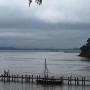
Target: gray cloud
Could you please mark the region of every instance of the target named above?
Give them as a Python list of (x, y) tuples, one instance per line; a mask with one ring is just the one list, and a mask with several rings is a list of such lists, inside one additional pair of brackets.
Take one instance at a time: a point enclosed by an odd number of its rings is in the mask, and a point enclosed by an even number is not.
[(39, 20), (31, 19), (14, 19), (16, 20), (12, 20), (6, 21), (8, 20), (4, 21), (0, 21), (0, 28), (5, 28), (3, 29), (8, 28), (13, 28), (11, 29), (15, 28), (20, 29), (26, 29), (24, 28), (29, 29), (55, 29), (53, 30), (58, 29), (90, 29), (90, 23), (66, 23), (68, 22), (65, 23), (61, 22), (63, 23), (59, 23), (53, 24), (55, 23), (49, 23), (43, 22)]

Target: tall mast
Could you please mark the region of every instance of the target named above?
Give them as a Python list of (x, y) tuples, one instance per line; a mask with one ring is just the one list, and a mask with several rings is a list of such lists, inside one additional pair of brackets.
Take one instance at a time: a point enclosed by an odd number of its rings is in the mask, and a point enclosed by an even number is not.
[(45, 63), (44, 72), (44, 77), (47, 77), (48, 75), (48, 70), (46, 61), (46, 57), (45, 59)]

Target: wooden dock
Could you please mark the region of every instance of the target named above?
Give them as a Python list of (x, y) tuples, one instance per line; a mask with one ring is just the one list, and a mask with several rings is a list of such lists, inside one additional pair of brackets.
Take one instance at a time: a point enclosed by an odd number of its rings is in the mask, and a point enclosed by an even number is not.
[(21, 74), (23, 75), (19, 74), (21, 75), (17, 74), (10, 74), (10, 72), (5, 72), (4, 70), (4, 73), (0, 75), (0, 81), (5, 82), (3, 83), (7, 82), (11, 83), (9, 82), (15, 82), (28, 83), (32, 83), (37, 81), (38, 80), (44, 80), (48, 81), (51, 80), (52, 82), (55, 81), (61, 81), (62, 80), (64, 85), (65, 82), (67, 85), (74, 85), (79, 86), (80, 85), (84, 86), (88, 84), (89, 86), (90, 84), (90, 80), (86, 79), (87, 78), (83, 76), (81, 77), (71, 77), (73, 76), (67, 77), (62, 76), (58, 77), (54, 77), (56, 76), (51, 77), (47, 76), (49, 77), (43, 77), (39, 75), (35, 75)]

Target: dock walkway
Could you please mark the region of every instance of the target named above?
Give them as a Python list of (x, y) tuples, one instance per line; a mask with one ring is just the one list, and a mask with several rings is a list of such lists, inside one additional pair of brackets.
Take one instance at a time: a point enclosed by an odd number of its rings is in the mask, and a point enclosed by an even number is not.
[(64, 85), (64, 83), (65, 83), (69, 85), (78, 85), (76, 86), (80, 85), (85, 86), (86, 85), (90, 85), (90, 80), (86, 79), (87, 78), (83, 76), (81, 77), (73, 77), (75, 76), (71, 77), (73, 76), (66, 77), (62, 76), (58, 77), (55, 76), (51, 77), (47, 76), (49, 77), (43, 77), (40, 75), (33, 75), (21, 74), (23, 75), (19, 74), (21, 75), (17, 74), (10, 74), (10, 72), (8, 73), (9, 72), (4, 72), (4, 73), (0, 75), (0, 81), (5, 82), (18, 82), (25, 83), (23, 82), (27, 83), (31, 83), (32, 81), (32, 83), (38, 80), (44, 80), (48, 81), (51, 80), (52, 82), (55, 81), (61, 81), (62, 80)]

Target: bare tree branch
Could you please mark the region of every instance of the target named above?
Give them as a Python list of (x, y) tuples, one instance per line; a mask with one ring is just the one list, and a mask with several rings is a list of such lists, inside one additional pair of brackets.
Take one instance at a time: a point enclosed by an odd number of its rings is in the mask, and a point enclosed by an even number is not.
[[(42, 0), (35, 0), (35, 4), (36, 2), (39, 6), (40, 5), (42, 4)], [(32, 0), (29, 0), (29, 8), (32, 2)]]
[(32, 2), (32, 0), (29, 0), (29, 8)]

